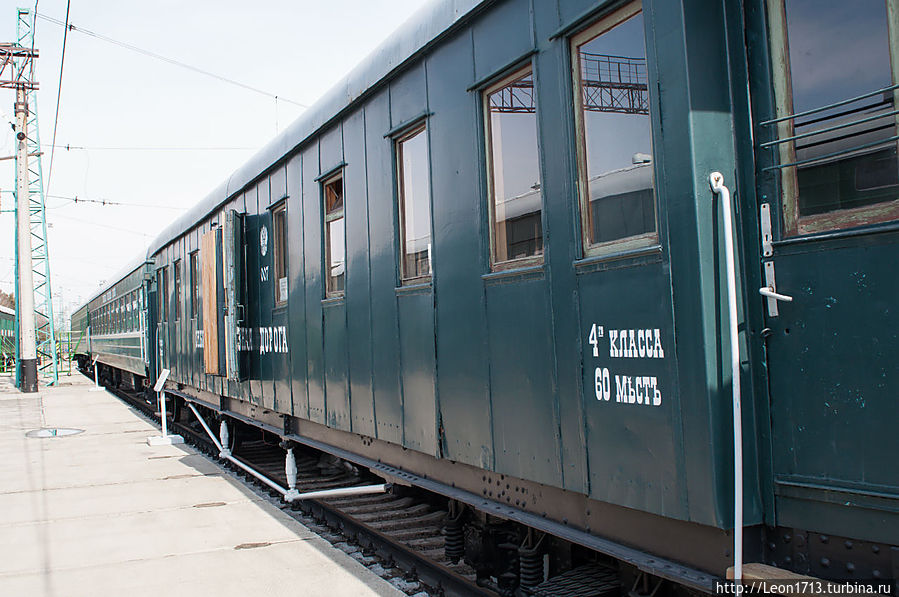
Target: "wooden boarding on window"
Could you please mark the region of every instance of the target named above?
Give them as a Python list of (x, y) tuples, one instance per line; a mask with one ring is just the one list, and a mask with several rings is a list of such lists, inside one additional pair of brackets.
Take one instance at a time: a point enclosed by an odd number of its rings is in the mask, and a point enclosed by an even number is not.
[(219, 375), (218, 322), (218, 303), (217, 266), (217, 231), (213, 230), (204, 234), (201, 240), (201, 278), (203, 287), (202, 300), (204, 335), (203, 349), (205, 374)]

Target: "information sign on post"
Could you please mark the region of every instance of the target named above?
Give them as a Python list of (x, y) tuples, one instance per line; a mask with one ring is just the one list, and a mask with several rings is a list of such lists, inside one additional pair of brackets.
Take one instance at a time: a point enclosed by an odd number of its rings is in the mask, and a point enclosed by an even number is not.
[(153, 446), (179, 444), (184, 442), (183, 438), (179, 435), (169, 435), (167, 428), (167, 419), (165, 395), (164, 386), (170, 372), (170, 369), (162, 369), (153, 388), (157, 393), (162, 430), (162, 435), (147, 438), (147, 444)]
[(88, 392), (93, 392), (104, 391), (104, 388), (99, 385), (98, 378), (98, 369), (97, 362), (100, 355), (95, 355), (92, 360), (92, 365), (94, 369), (95, 379), (95, 387), (91, 388)]

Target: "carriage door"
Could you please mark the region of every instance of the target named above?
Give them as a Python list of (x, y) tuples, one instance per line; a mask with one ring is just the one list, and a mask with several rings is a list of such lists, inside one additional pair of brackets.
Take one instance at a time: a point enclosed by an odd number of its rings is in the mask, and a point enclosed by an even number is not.
[(245, 322), (244, 261), (244, 224), (243, 215), (233, 210), (227, 210), (225, 216), (223, 243), (225, 302), (225, 349), (226, 369), (228, 380), (241, 381), (247, 378), (248, 364), (249, 332)]
[[(899, 0), (859, 0), (843, 3), (808, 0), (758, 0), (758, 23), (767, 25), (767, 46), (750, 59), (767, 67), (753, 81), (761, 267), (761, 295), (764, 311), (771, 412), (775, 502), (778, 524), (849, 536), (860, 531), (895, 539), (899, 534), (899, 468), (893, 462), (899, 451), (899, 398), (899, 165), (897, 161), (897, 37)], [(847, 524), (846, 503), (854, 505), (855, 524)]]

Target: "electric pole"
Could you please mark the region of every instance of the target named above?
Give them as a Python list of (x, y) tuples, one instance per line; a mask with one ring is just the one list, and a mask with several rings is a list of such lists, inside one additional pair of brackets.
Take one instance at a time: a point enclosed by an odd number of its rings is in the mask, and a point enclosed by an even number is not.
[(19, 8), (17, 12), (17, 42), (0, 44), (0, 88), (15, 90), (15, 98), (13, 127), (16, 139), (16, 337), (16, 385), (24, 392), (37, 392), (38, 374), (42, 374), (42, 383), (53, 385), (58, 381), (58, 370), (47, 242), (47, 231), (36, 98), (38, 85), (34, 79), (34, 64), (39, 52), (33, 49), (33, 28), (34, 14), (28, 9)]
[(37, 363), (34, 306), (34, 292), (32, 262), (32, 245), (30, 222), (29, 180), (27, 136), (28, 107), (24, 85), (17, 85), (16, 90), (15, 112), (17, 203), (16, 211), (18, 266), (17, 277), (18, 285), (16, 289), (18, 300), (17, 317), (19, 322), (20, 344), (19, 352), (21, 377), (21, 391), (28, 393), (37, 391)]

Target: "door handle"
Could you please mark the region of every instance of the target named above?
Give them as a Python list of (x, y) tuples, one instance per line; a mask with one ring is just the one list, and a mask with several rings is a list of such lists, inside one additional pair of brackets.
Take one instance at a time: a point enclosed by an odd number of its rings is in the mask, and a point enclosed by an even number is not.
[(793, 297), (776, 292), (771, 286), (767, 286), (759, 289), (759, 294), (768, 298), (780, 301), (787, 302), (793, 302)]

